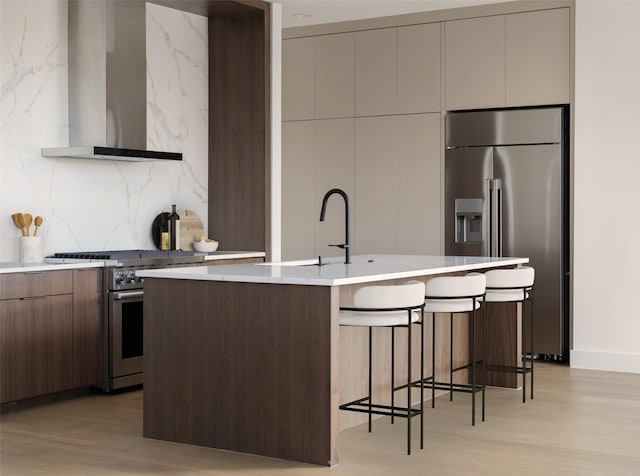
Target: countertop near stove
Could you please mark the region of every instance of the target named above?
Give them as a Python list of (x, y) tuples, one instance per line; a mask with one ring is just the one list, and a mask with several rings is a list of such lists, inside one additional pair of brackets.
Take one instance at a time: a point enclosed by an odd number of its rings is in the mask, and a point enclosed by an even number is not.
[(196, 255), (204, 255), (204, 261), (223, 260), (237, 259), (250, 258), (265, 258), (265, 252), (243, 251), (215, 251), (217, 252), (204, 253), (200, 253), (196, 252)]
[(102, 260), (68, 260), (68, 262), (47, 263), (49, 262), (35, 263), (9, 262), (0, 263), (0, 274), (33, 272), (52, 271), (62, 270), (91, 268), (104, 267), (105, 262)]
[[(30, 263), (14, 262), (8, 262), (0, 263), (0, 274), (50, 271), (102, 267), (110, 265), (113, 261), (80, 259), (57, 259), (53, 262)], [(196, 255), (204, 255), (204, 261), (224, 260), (248, 258), (265, 258), (265, 252), (239, 251), (218, 251), (209, 253), (196, 253)]]

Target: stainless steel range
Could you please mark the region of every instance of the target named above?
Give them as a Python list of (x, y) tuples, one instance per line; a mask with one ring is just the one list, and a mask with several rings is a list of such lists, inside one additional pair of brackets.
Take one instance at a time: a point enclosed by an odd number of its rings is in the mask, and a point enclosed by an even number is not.
[(137, 270), (155, 268), (197, 266), (202, 264), (204, 256), (190, 251), (175, 250), (171, 251), (147, 250), (119, 250), (112, 251), (57, 253), (48, 257), (48, 261), (76, 260), (80, 259), (105, 260), (103, 280), (103, 356), (105, 380), (99, 387), (106, 392), (143, 383), (143, 302), (144, 298), (143, 279), (135, 276)]

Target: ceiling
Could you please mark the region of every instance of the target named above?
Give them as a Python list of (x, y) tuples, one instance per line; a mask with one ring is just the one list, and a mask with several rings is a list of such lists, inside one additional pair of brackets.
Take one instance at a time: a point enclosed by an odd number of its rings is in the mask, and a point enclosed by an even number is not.
[(283, 28), (303, 26), (317, 24), (396, 15), (409, 13), (463, 7), (481, 4), (496, 3), (501, 0), (265, 0), (274, 3), (282, 4), (282, 18)]

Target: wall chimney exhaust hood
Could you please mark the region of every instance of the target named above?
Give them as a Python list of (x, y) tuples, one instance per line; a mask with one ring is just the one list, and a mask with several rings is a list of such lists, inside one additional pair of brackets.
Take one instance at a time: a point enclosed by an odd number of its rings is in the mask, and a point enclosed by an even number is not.
[(69, 147), (43, 148), (41, 152), (43, 157), (68, 157), (133, 161), (156, 160), (182, 160), (182, 153), (151, 151), (146, 148), (147, 73), (146, 68), (146, 23), (145, 2), (140, 0), (68, 0), (69, 110)]

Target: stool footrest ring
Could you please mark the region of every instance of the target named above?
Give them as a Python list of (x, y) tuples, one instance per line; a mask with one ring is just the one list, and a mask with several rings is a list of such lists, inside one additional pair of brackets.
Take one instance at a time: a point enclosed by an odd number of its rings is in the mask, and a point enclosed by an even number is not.
[[(418, 409), (394, 406), (377, 404), (371, 404), (371, 414), (399, 417), (402, 418), (411, 418), (420, 415), (421, 411)], [(353, 411), (363, 413), (369, 413), (368, 397), (364, 397), (364, 398), (340, 405), (338, 409), (342, 410)]]
[(448, 382), (438, 382), (440, 381), (433, 382), (432, 377), (427, 377), (422, 382), (419, 380), (412, 382), (412, 387), (434, 388), (438, 390), (442, 390), (466, 393), (474, 393), (481, 392), (484, 386), (482, 384), (476, 383), (475, 388), (472, 384), (456, 383), (451, 384)]
[(502, 365), (497, 365), (487, 364), (486, 369), (488, 370), (486, 371), (501, 372), (515, 373), (522, 374), (531, 373), (534, 369), (531, 367), (514, 366)]

